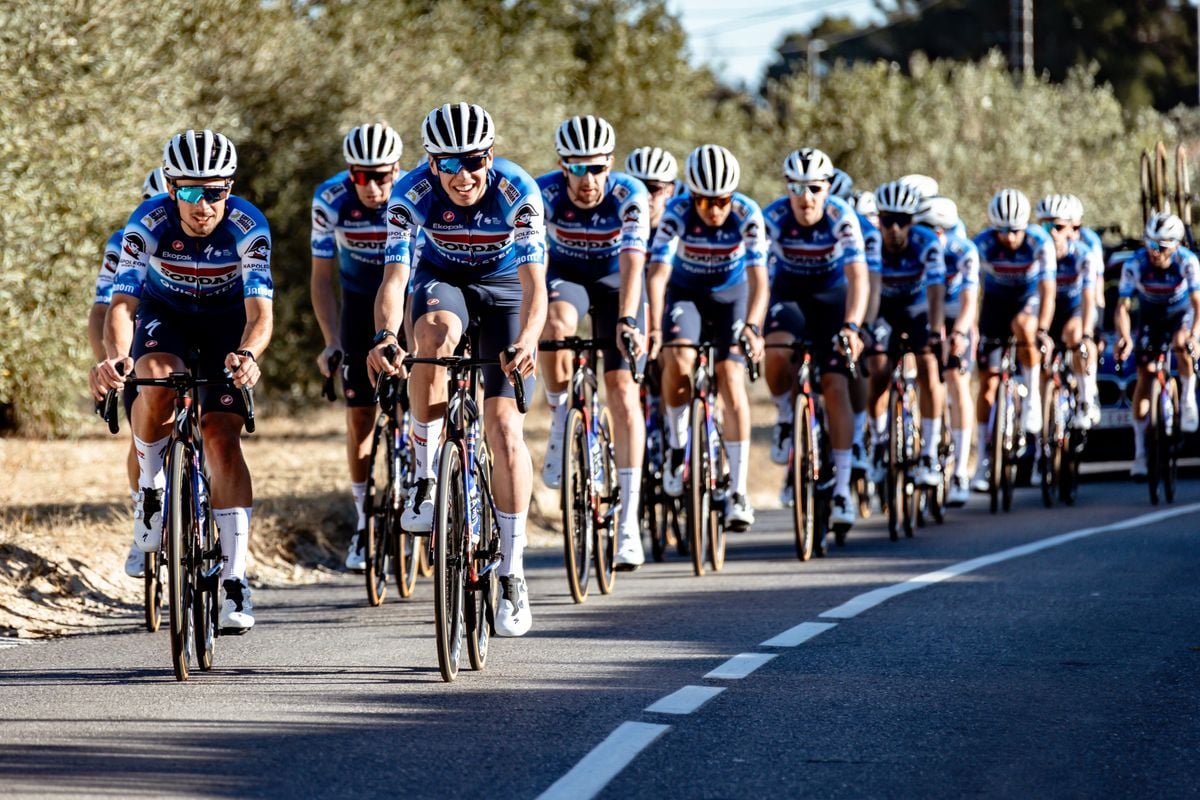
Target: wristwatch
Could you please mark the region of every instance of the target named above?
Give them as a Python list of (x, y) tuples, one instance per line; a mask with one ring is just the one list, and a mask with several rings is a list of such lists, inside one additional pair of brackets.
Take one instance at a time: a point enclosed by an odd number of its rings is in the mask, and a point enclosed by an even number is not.
[(257, 360), (253, 353), (250, 350), (244, 349), (235, 351), (235, 354), (248, 358), (252, 361), (257, 362)]
[(640, 330), (636, 318), (632, 316), (623, 316), (618, 319), (618, 323), (623, 324), (636, 330)]
[(396, 334), (390, 330), (385, 328), (379, 330), (375, 335), (373, 339), (373, 345), (378, 345), (389, 338), (396, 338)]
[(843, 322), (842, 329), (844, 330), (848, 330), (856, 334), (860, 332), (860, 326), (856, 323), (851, 321)]
[(743, 326), (752, 332), (757, 336), (761, 336), (761, 332), (759, 326), (753, 323), (747, 323)]

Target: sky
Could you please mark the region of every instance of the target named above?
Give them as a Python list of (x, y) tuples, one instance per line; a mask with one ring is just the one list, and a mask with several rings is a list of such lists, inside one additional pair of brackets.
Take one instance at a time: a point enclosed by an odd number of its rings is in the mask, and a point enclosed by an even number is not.
[(679, 14), (687, 31), (694, 64), (710, 66), (719, 77), (732, 84), (744, 83), (752, 87), (757, 85), (766, 67), (773, 59), (776, 46), (788, 32), (808, 29), (824, 15), (847, 15), (859, 22), (874, 21), (880, 18), (871, 0), (745, 0), (746, 6), (727, 0), (669, 0), (668, 7)]

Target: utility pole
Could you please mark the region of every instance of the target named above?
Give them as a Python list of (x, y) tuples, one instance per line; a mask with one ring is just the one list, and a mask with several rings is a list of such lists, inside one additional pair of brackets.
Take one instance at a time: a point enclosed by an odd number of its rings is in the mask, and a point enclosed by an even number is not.
[(1014, 73), (1020, 72), (1027, 78), (1033, 78), (1033, 0), (1010, 0), (1010, 67)]
[(808, 76), (808, 99), (811, 104), (819, 103), (820, 91), (818, 68), (818, 62), (819, 54), (827, 49), (827, 44), (823, 39), (809, 39), (806, 46), (806, 53)]

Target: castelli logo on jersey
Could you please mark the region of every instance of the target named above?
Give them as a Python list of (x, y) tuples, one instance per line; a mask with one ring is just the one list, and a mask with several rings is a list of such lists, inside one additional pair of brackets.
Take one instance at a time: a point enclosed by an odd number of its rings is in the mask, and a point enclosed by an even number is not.
[(443, 214), (442, 217), (445, 222), (452, 222), (455, 220), (455, 216), (454, 212), (450, 210), (446, 210)]
[(695, 226), (693, 230), (693, 234), (698, 235), (702, 233), (702, 228), (698, 226)]
[(157, 347), (158, 343), (156, 340), (149, 340), (144, 344), (148, 348), (153, 348)]
[(222, 405), (229, 406), (233, 404), (234, 400), (232, 395), (226, 394), (220, 397), (220, 401)]
[(568, 220), (573, 220), (576, 216), (574, 210), (567, 210), (564, 214), (564, 218)]
[(433, 298), (429, 298), (426, 302), (426, 306), (434, 306), (439, 304), (440, 300), (434, 296)]
[(344, 393), (347, 399), (352, 399), (356, 396), (356, 392), (352, 389), (346, 389)]
[(356, 219), (360, 219), (362, 216), (362, 212), (357, 209), (353, 209), (350, 213), (351, 218)]
[(179, 240), (174, 240), (171, 245), (172, 249), (178, 252), (184, 250), (184, 243)]

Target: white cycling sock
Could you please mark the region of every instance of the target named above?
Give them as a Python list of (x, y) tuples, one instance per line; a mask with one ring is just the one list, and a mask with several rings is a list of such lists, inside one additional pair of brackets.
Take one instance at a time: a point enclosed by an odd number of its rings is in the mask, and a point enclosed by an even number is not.
[(356, 531), (364, 529), (366, 525), (365, 507), (366, 487), (366, 482), (352, 482), (351, 489), (357, 515), (357, 524)]
[(889, 438), (888, 431), (888, 419), (886, 413), (885, 415), (872, 417), (872, 423), (875, 443), (878, 444), (885, 441)]
[(1187, 376), (1181, 377), (1181, 403), (1184, 405), (1194, 405), (1196, 402), (1196, 376), (1194, 373)]
[(852, 445), (857, 446), (861, 449), (864, 445), (865, 428), (867, 421), (867, 412), (865, 411), (854, 412), (853, 431), (853, 436)]
[(526, 532), (527, 512), (510, 513), (496, 510), (496, 518), (500, 533), (501, 562), (498, 573), (501, 577), (506, 576), (523, 577), (523, 554), (527, 539)]
[(772, 399), (775, 404), (777, 412), (777, 422), (781, 424), (788, 424), (793, 422), (794, 418), (794, 404), (790, 391), (779, 395), (772, 395)]
[(164, 488), (166, 484), (166, 477), (164, 469), (165, 458), (170, 437), (165, 437), (153, 442), (145, 442), (134, 435), (133, 439), (139, 468), (139, 486), (160, 489)]
[(835, 468), (835, 480), (834, 495), (849, 496), (852, 465), (852, 450), (832, 449), (832, 456)]
[(1144, 460), (1146, 456), (1145, 451), (1145, 439), (1149, 424), (1149, 418), (1148, 414), (1145, 418), (1134, 420), (1135, 460)]
[(940, 417), (936, 417), (932, 419), (922, 419), (921, 423), (922, 433), (922, 447), (921, 456), (935, 457), (937, 447), (941, 437), (942, 421)]
[(1033, 398), (1040, 397), (1040, 373), (1041, 367), (1040, 362), (1036, 362), (1031, 366), (1022, 366), (1022, 373), (1026, 378), (1026, 384), (1029, 392), (1028, 396)]
[(444, 418), (440, 417), (428, 423), (413, 419), (412, 438), (414, 451), (415, 469), (415, 478), (420, 479), (436, 479), (436, 453), (439, 446), (444, 425)]
[(639, 535), (640, 478), (642, 470), (640, 466), (636, 467), (618, 469), (618, 480), (621, 503), (618, 531), (624, 535)]
[(569, 394), (567, 391), (553, 392), (546, 390), (545, 395), (548, 407), (551, 414), (550, 441), (561, 441), (569, 407), (566, 402)]
[(235, 507), (224, 509), (213, 509), (214, 517), (219, 537), (222, 556), (222, 580), (237, 579), (245, 583), (245, 578), (248, 555), (248, 543), (250, 522), (252, 510), (250, 507)]
[(729, 460), (730, 471), (734, 493), (746, 496), (748, 469), (749, 440), (726, 442), (725, 446)]
[(971, 428), (967, 426), (960, 429), (952, 430), (952, 436), (955, 452), (955, 466), (954, 475), (962, 480), (966, 480), (968, 473), (968, 466), (971, 444)]
[(686, 445), (690, 416), (690, 405), (686, 404), (681, 406), (666, 406), (666, 415), (668, 439), (668, 445), (674, 449), (683, 449)]

